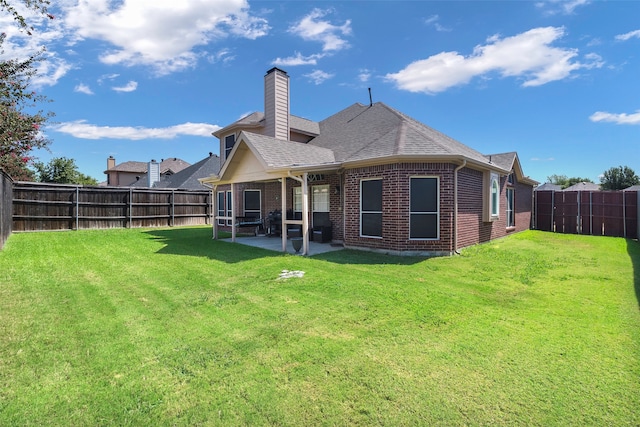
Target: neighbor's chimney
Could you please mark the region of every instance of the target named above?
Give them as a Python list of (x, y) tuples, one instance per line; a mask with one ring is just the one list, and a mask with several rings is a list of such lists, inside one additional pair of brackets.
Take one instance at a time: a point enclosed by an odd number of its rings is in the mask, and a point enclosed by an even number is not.
[(152, 161), (148, 163), (147, 175), (148, 179), (148, 187), (153, 187), (155, 183), (160, 181), (160, 164), (154, 160), (150, 160)]
[(265, 135), (274, 137), (283, 140), (289, 140), (289, 77), (286, 72), (275, 67), (265, 74), (265, 106), (264, 110), (265, 118)]
[(113, 156), (109, 156), (109, 157), (107, 160), (107, 170), (114, 168), (116, 164), (115, 162), (115, 158)]

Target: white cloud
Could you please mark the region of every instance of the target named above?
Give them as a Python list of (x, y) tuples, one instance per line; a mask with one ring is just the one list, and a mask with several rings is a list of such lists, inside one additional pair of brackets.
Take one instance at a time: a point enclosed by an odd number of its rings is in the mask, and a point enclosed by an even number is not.
[(315, 70), (309, 74), (305, 74), (304, 77), (306, 77), (310, 79), (314, 84), (319, 85), (323, 83), (325, 81), (335, 76), (333, 75), (335, 74), (330, 74), (320, 70)]
[(597, 112), (591, 115), (589, 118), (592, 122), (608, 122), (617, 124), (622, 125), (622, 124), (633, 125), (640, 125), (640, 109), (634, 113), (630, 114), (622, 113), (617, 114), (605, 112)]
[(92, 95), (94, 94), (90, 87), (89, 86), (82, 83), (80, 83), (74, 88), (74, 92), (83, 93), (88, 95)]
[(129, 81), (126, 85), (112, 88), (114, 91), (121, 92), (132, 92), (136, 90), (138, 85), (139, 84), (135, 81)]
[(359, 81), (365, 83), (369, 81), (371, 77), (371, 71), (370, 71), (367, 69), (362, 69), (359, 74), (358, 77)]
[(329, 10), (323, 10), (316, 8), (309, 14), (304, 17), (295, 25), (290, 28), (289, 31), (301, 37), (305, 40), (322, 42), (323, 46), (323, 51), (337, 51), (348, 48), (349, 44), (343, 37), (351, 34), (351, 21), (347, 20), (343, 25), (335, 25), (326, 20), (321, 19), (332, 12)]
[(555, 158), (551, 157), (547, 158), (542, 158), (534, 157), (529, 160), (534, 161), (540, 161), (544, 162), (551, 161), (555, 161)]
[(445, 27), (439, 23), (440, 18), (439, 15), (433, 15), (425, 19), (425, 24), (432, 26), (439, 32), (448, 32), (453, 31), (449, 28)]
[(592, 0), (548, 0), (546, 1), (541, 1), (535, 4), (538, 8), (543, 9), (550, 15), (561, 13), (569, 15), (569, 14), (573, 14), (578, 7), (588, 5)]
[(250, 16), (248, 12), (247, 0), (191, 0), (169, 1), (145, 0), (126, 0), (115, 2), (107, 0), (82, 0), (77, 4), (67, 9), (66, 23), (76, 31), (78, 39), (88, 38), (106, 41), (112, 46), (110, 50), (103, 52), (99, 58), (106, 64), (147, 65), (154, 67), (157, 73), (162, 75), (194, 66), (200, 56), (196, 50), (198, 46), (206, 45), (212, 40), (226, 37), (230, 34), (235, 36), (253, 39), (267, 34), (269, 27), (264, 19)]
[(54, 85), (72, 69), (72, 65), (62, 58), (54, 51), (46, 50), (45, 47), (63, 38), (64, 34), (61, 23), (57, 20), (51, 20), (22, 6), (21, 2), (17, 2), (15, 6), (19, 13), (26, 19), (29, 26), (35, 30), (21, 31), (15, 23), (13, 17), (0, 10), (0, 27), (5, 37), (0, 52), (0, 60), (14, 59), (24, 61), (35, 55), (39, 59), (33, 66), (37, 71), (30, 81), (35, 88)]
[(98, 140), (104, 138), (133, 140), (156, 139), (172, 139), (182, 135), (191, 136), (200, 136), (210, 138), (212, 133), (219, 129), (220, 126), (203, 123), (188, 123), (162, 128), (156, 128), (134, 127), (126, 126), (120, 127), (100, 126), (87, 123), (84, 119), (76, 121), (61, 123), (53, 127), (53, 130), (70, 135), (77, 138)]
[(467, 84), (475, 77), (489, 78), (491, 73), (497, 72), (503, 77), (517, 77), (524, 80), (522, 86), (537, 86), (569, 77), (573, 71), (583, 68), (601, 67), (603, 62), (592, 57), (587, 58), (590, 62), (584, 64), (574, 60), (578, 53), (576, 49), (558, 48), (550, 45), (565, 34), (563, 28), (546, 27), (536, 28), (512, 37), (502, 38), (495, 36), (490, 37), (485, 45), (475, 47), (472, 54), (466, 57), (456, 52), (442, 52), (425, 59), (413, 62), (399, 72), (385, 75), (387, 79), (396, 83), (399, 88), (407, 91), (431, 94), (444, 91), (452, 87)]
[(308, 56), (303, 56), (301, 53), (297, 52), (294, 56), (283, 58), (279, 57), (272, 61), (272, 65), (283, 67), (293, 66), (308, 65), (317, 65), (317, 60), (322, 58), (326, 55), (322, 54), (315, 54)]
[(640, 29), (628, 32), (624, 34), (616, 35), (615, 38), (616, 40), (625, 41), (635, 37), (636, 38), (640, 38)]

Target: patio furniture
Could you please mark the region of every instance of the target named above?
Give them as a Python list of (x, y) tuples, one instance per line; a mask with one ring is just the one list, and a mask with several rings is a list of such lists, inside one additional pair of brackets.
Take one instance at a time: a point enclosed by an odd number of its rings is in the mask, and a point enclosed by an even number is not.
[(263, 228), (263, 221), (260, 217), (244, 216), (237, 216), (236, 219), (235, 225), (236, 229), (243, 228), (253, 227), (254, 235), (258, 235), (261, 228)]

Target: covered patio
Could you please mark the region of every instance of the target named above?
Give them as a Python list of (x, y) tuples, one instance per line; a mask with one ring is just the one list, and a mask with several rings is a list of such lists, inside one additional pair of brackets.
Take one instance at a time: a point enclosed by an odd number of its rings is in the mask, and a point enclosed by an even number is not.
[[(283, 252), (281, 239), (276, 237), (258, 236), (239, 236), (235, 238), (235, 243), (246, 245), (279, 252)], [(306, 255), (311, 256), (344, 249), (341, 244), (322, 243), (311, 241), (309, 241)], [(286, 253), (291, 254), (296, 254), (290, 239), (289, 239), (286, 245)], [(223, 241), (233, 242), (231, 238), (219, 239)], [(302, 255), (302, 251), (301, 249), (297, 255)]]
[[(341, 247), (333, 247), (328, 243), (313, 242), (310, 238), (311, 216), (309, 197), (309, 174), (334, 173), (338, 168), (331, 150), (244, 132), (241, 132), (219, 174), (199, 181), (213, 189), (212, 209), (214, 213), (213, 230), (214, 239), (218, 239), (218, 228), (222, 223), (231, 226), (231, 241), (283, 252), (296, 253), (288, 236), (288, 230), (290, 226), (298, 227), (301, 235), (301, 244), (300, 254), (309, 255), (340, 249)], [(267, 213), (277, 208), (281, 213), (281, 226), (280, 239), (259, 237), (241, 237), (237, 235), (237, 229), (240, 224), (249, 224), (238, 220), (249, 219), (246, 206), (242, 207), (236, 200), (238, 193), (238, 186), (247, 183), (264, 183), (280, 189), (276, 192), (256, 209), (252, 209), (253, 218), (264, 223)], [(301, 187), (301, 210), (299, 219), (288, 218), (286, 213), (291, 207), (287, 186), (288, 181), (295, 182)], [(222, 194), (222, 186), (228, 186), (230, 199), (226, 203), (231, 209), (219, 208), (226, 198)], [(251, 221), (252, 226), (257, 225)]]

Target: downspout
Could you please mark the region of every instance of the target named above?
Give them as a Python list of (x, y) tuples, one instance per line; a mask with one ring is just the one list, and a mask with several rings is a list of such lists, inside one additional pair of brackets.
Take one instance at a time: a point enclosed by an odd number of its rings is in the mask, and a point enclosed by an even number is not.
[(454, 221), (453, 219), (454, 225), (454, 244), (453, 251), (455, 254), (459, 254), (458, 249), (458, 173), (461, 169), (465, 167), (467, 163), (466, 159), (464, 159), (462, 164), (454, 169)]

